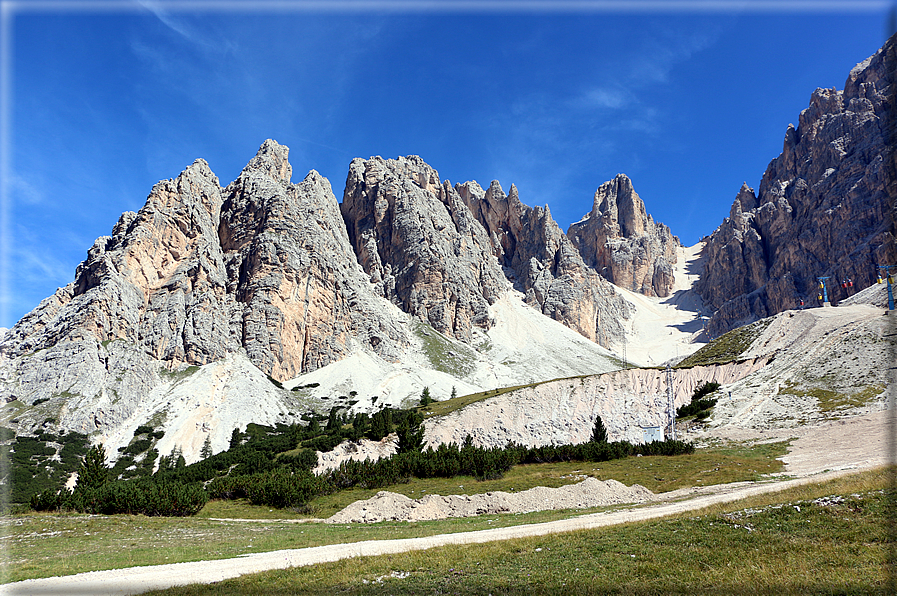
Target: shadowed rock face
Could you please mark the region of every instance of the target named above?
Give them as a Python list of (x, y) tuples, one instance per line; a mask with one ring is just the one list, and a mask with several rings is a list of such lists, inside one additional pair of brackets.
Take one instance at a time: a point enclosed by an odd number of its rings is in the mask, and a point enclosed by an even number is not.
[(676, 250), (679, 246), (679, 241), (664, 224), (654, 222), (652, 217), (646, 213), (644, 203), (635, 191), (629, 178), (620, 173), (612, 180), (604, 183), (596, 191), (591, 212), (579, 222), (572, 224), (568, 230), (567, 235), (572, 243), (579, 251), (585, 263), (616, 285), (651, 296), (665, 297), (670, 294), (674, 282), (673, 267), (677, 260)]
[(68, 342), (104, 342), (123, 339), (152, 359), (176, 364), (207, 364), (244, 348), (252, 362), (267, 374), (282, 380), (342, 358), (355, 342), (368, 345), (387, 359), (395, 359), (406, 338), (396, 313), (369, 292), (367, 278), (357, 265), (330, 184), (314, 170), (299, 184), (291, 184), (287, 148), (268, 140), (233, 183), (223, 190), (204, 160), (197, 160), (176, 179), (157, 183), (139, 213), (123, 213), (110, 237), (99, 237), (78, 269), (74, 280), (25, 316), (4, 338), (0, 351), (9, 358)]
[[(695, 287), (709, 307), (719, 310), (711, 322), (711, 332), (716, 334), (754, 319), (796, 307), (803, 298), (807, 304), (817, 304), (818, 276), (830, 276), (828, 288), (830, 301), (837, 302), (874, 282), (878, 264), (897, 264), (897, 251), (894, 244), (894, 199), (897, 195), (893, 130), (894, 114), (894, 90), (895, 40), (893, 36), (878, 53), (854, 67), (848, 76), (844, 90), (818, 89), (811, 95), (809, 107), (801, 112), (798, 127), (787, 126), (782, 154), (772, 160), (762, 178), (758, 193), (744, 184), (734, 202), (729, 216), (707, 240), (704, 273)], [(854, 288), (842, 289), (841, 280), (853, 279)]]
[(493, 181), (486, 192), (475, 182), (460, 183), (455, 188), (478, 222), (484, 227), (493, 251), (515, 287), (526, 294), (526, 302), (546, 315), (575, 330), (582, 335), (606, 347), (611, 343), (611, 339), (622, 334), (621, 320), (630, 317), (630, 306), (614, 291), (613, 286), (585, 265), (579, 253), (552, 218), (548, 208), (530, 207), (520, 201), (516, 187), (512, 185), (507, 196), (497, 181)]

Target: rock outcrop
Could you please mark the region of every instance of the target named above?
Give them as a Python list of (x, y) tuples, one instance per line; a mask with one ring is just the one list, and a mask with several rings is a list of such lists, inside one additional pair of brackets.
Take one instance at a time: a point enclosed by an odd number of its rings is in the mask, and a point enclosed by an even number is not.
[[(717, 311), (709, 327), (714, 335), (743, 323), (797, 306), (802, 299), (809, 304), (818, 304), (818, 277), (828, 276), (828, 298), (835, 303), (872, 284), (878, 272), (877, 264), (897, 264), (894, 221), (897, 180), (895, 176), (894, 91), (893, 78), (897, 37), (892, 37), (881, 50), (852, 69), (842, 90), (818, 89), (812, 93), (809, 107), (801, 112), (797, 128), (790, 124), (786, 131), (782, 153), (768, 165), (757, 192), (744, 184), (732, 205), (730, 215), (707, 240), (704, 272), (695, 287), (707, 306)], [(851, 279), (854, 287), (843, 288), (840, 282)]]
[(417, 156), (386, 160), (379, 157), (352, 160), (341, 210), (360, 264), (381, 294), (406, 312), (428, 323), (439, 331), (466, 342), (472, 339), (472, 326), (489, 328), (488, 306), (510, 287), (492, 251), (484, 230), (473, 217), (457, 192), (448, 182), (441, 183), (437, 172)]
[(680, 245), (678, 238), (672, 235), (669, 228), (661, 223), (656, 223), (646, 211), (644, 203), (635, 191), (629, 177), (620, 173), (612, 180), (601, 185), (595, 193), (592, 210), (580, 221), (571, 225), (567, 232), (567, 236), (580, 253), (585, 263), (596, 270), (604, 277), (618, 286), (650, 296), (667, 297), (670, 293), (674, 282), (673, 267), (677, 259), (676, 250)]
[(552, 318), (605, 347), (613, 343), (612, 338), (620, 337), (623, 331), (621, 321), (630, 316), (630, 307), (610, 284), (585, 265), (581, 256), (553, 219), (548, 208), (530, 207), (520, 201), (516, 187), (512, 185), (507, 196), (497, 181), (493, 181), (486, 192), (476, 182), (469, 181), (454, 187), (478, 222), (485, 228), (494, 254), (517, 289), (525, 293), (527, 303)]

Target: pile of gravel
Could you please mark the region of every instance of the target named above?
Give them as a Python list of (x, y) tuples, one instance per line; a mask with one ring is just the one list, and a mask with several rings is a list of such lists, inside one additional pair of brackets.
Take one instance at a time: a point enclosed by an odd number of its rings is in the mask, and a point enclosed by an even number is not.
[(649, 490), (637, 484), (628, 487), (615, 480), (600, 481), (594, 478), (588, 478), (582, 482), (557, 488), (537, 487), (517, 493), (498, 491), (472, 495), (431, 495), (415, 500), (400, 494), (382, 491), (369, 499), (355, 502), (326, 520), (327, 523), (373, 523), (383, 521), (421, 521), (457, 517), (468, 517), (501, 513), (523, 513), (535, 511), (584, 508), (627, 503), (637, 503), (654, 500), (654, 494)]

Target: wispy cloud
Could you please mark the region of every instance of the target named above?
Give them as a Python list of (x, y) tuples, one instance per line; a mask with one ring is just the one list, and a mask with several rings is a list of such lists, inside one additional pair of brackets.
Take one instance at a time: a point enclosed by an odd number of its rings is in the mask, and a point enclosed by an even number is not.
[(43, 202), (44, 198), (44, 193), (24, 178), (16, 173), (8, 177), (8, 180), (10, 196), (14, 204), (25, 204), (34, 205)]
[(633, 57), (629, 70), (628, 81), (634, 85), (645, 85), (655, 83), (665, 83), (669, 82), (670, 73), (676, 66), (689, 60), (697, 53), (710, 47), (719, 39), (720, 32), (718, 27), (713, 30), (685, 35), (678, 31), (666, 29), (660, 30), (647, 39), (641, 51)]
[(189, 40), (194, 41), (195, 33), (189, 29), (183, 21), (174, 17), (166, 8), (162, 3), (152, 0), (137, 0), (139, 4), (156, 16), (160, 21), (172, 30)]
[(632, 102), (632, 94), (625, 89), (616, 87), (593, 87), (585, 91), (579, 96), (573, 99), (571, 103), (574, 107), (585, 109), (611, 109), (613, 110), (623, 108)]
[(13, 320), (0, 320), (0, 326), (12, 326), (18, 317), (32, 309), (52, 292), (50, 286), (61, 287), (72, 281), (76, 264), (61, 259), (59, 254), (69, 254), (66, 250), (62, 250), (59, 243), (50, 241), (27, 226), (22, 224), (14, 226), (14, 240), (11, 244), (9, 268), (11, 278), (15, 279), (15, 283), (9, 285), (0, 297), (6, 310), (5, 317), (14, 312)]
[[(222, 36), (210, 35), (206, 27), (196, 27), (191, 24), (189, 19), (204, 18), (204, 22), (208, 22), (207, 16), (218, 13), (219, 3), (211, 2), (202, 4), (188, 3), (181, 4), (156, 0), (137, 0), (137, 4), (153, 15), (164, 25), (184, 40), (207, 52), (218, 55), (235, 51), (234, 44), (228, 39)], [(246, 2), (247, 7), (253, 4)]]

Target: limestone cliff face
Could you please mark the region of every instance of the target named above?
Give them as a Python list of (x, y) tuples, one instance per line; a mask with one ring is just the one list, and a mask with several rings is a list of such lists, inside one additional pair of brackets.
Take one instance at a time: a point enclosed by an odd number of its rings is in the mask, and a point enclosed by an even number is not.
[(438, 173), (416, 155), (392, 160), (375, 157), (367, 160), (355, 159), (350, 165), (343, 202), (341, 208), (348, 232), (359, 261), (379, 292), (406, 312), (432, 325), (436, 330), (469, 342), (473, 325), (489, 328), (488, 306), (510, 287), (500, 268), (484, 230), (473, 217), (457, 192), (448, 182), (440, 183)]
[(288, 379), (338, 360), (347, 355), (354, 343), (367, 347), (389, 361), (398, 358), (399, 347), (407, 343), (407, 333), (397, 313), (370, 291), (366, 276), (358, 265), (343, 223), (338, 204), (328, 181), (313, 169), (300, 184), (291, 184), (286, 147), (268, 141), (234, 182), (226, 188), (218, 230), (227, 273), (228, 291), (241, 305), (239, 325), (243, 345), (252, 362), (277, 379)]
[[(202, 364), (220, 357), (239, 346), (239, 336), (227, 325), (236, 304), (225, 296), (226, 278), (217, 233), (218, 216), (222, 200), (218, 180), (203, 160), (197, 160), (176, 179), (163, 181), (155, 185), (139, 213), (127, 212), (122, 215), (109, 236), (100, 237), (88, 251), (87, 258), (78, 266), (74, 281), (44, 301), (10, 330), (0, 347), (5, 356), (15, 356), (69, 341), (91, 338), (100, 341), (123, 340), (140, 345), (154, 358)], [(202, 329), (203, 338), (195, 333)]]
[(339, 213), (339, 207), (327, 181), (313, 171), (299, 184), (291, 184), (287, 148), (268, 140), (234, 183), (223, 189), (205, 161), (197, 160), (176, 179), (157, 183), (140, 212), (122, 214), (110, 237), (99, 237), (78, 269), (74, 281), (40, 304), (4, 336), (0, 351), (7, 359), (66, 343), (86, 341), (89, 346), (121, 339), (151, 360), (164, 361), (171, 369), (183, 364), (203, 365), (245, 348), (250, 360), (265, 373), (282, 380), (342, 358), (354, 342), (366, 344), (386, 358), (397, 358), (397, 348), (408, 339), (396, 312), (369, 292), (367, 278), (358, 266)]
[[(818, 276), (829, 276), (829, 300), (837, 302), (874, 281), (878, 264), (897, 264), (897, 251), (894, 244), (894, 199), (897, 195), (897, 181), (894, 174), (894, 136), (887, 126), (894, 121), (894, 90), (895, 40), (893, 36), (878, 53), (854, 67), (848, 76), (844, 90), (818, 89), (811, 95), (809, 107), (801, 112), (797, 128), (788, 125), (782, 153), (770, 163), (756, 192), (745, 184), (734, 201), (730, 215), (709, 238), (705, 249), (706, 265), (696, 288), (707, 306), (719, 310), (711, 322), (711, 332), (719, 333), (744, 322), (797, 306), (802, 298), (807, 304), (817, 304)], [(854, 288), (842, 289), (841, 280), (853, 279)]]
[(621, 320), (629, 317), (631, 307), (614, 291), (613, 286), (585, 265), (580, 255), (552, 218), (548, 208), (530, 207), (520, 201), (516, 187), (512, 185), (507, 196), (497, 181), (493, 181), (486, 192), (475, 182), (460, 184), (454, 187), (478, 222), (483, 226), (490, 241), (492, 250), (515, 287), (526, 294), (526, 302), (546, 315), (560, 322), (593, 341), (605, 346), (622, 333)]
[(647, 214), (643, 201), (635, 191), (629, 178), (623, 174), (619, 174), (612, 180), (601, 185), (595, 193), (592, 210), (579, 222), (572, 224), (568, 230), (567, 235), (572, 243), (579, 251), (586, 264), (616, 285), (651, 296), (669, 296), (674, 281), (673, 267), (676, 262), (676, 250), (680, 242), (664, 224), (654, 222), (653, 218)]

